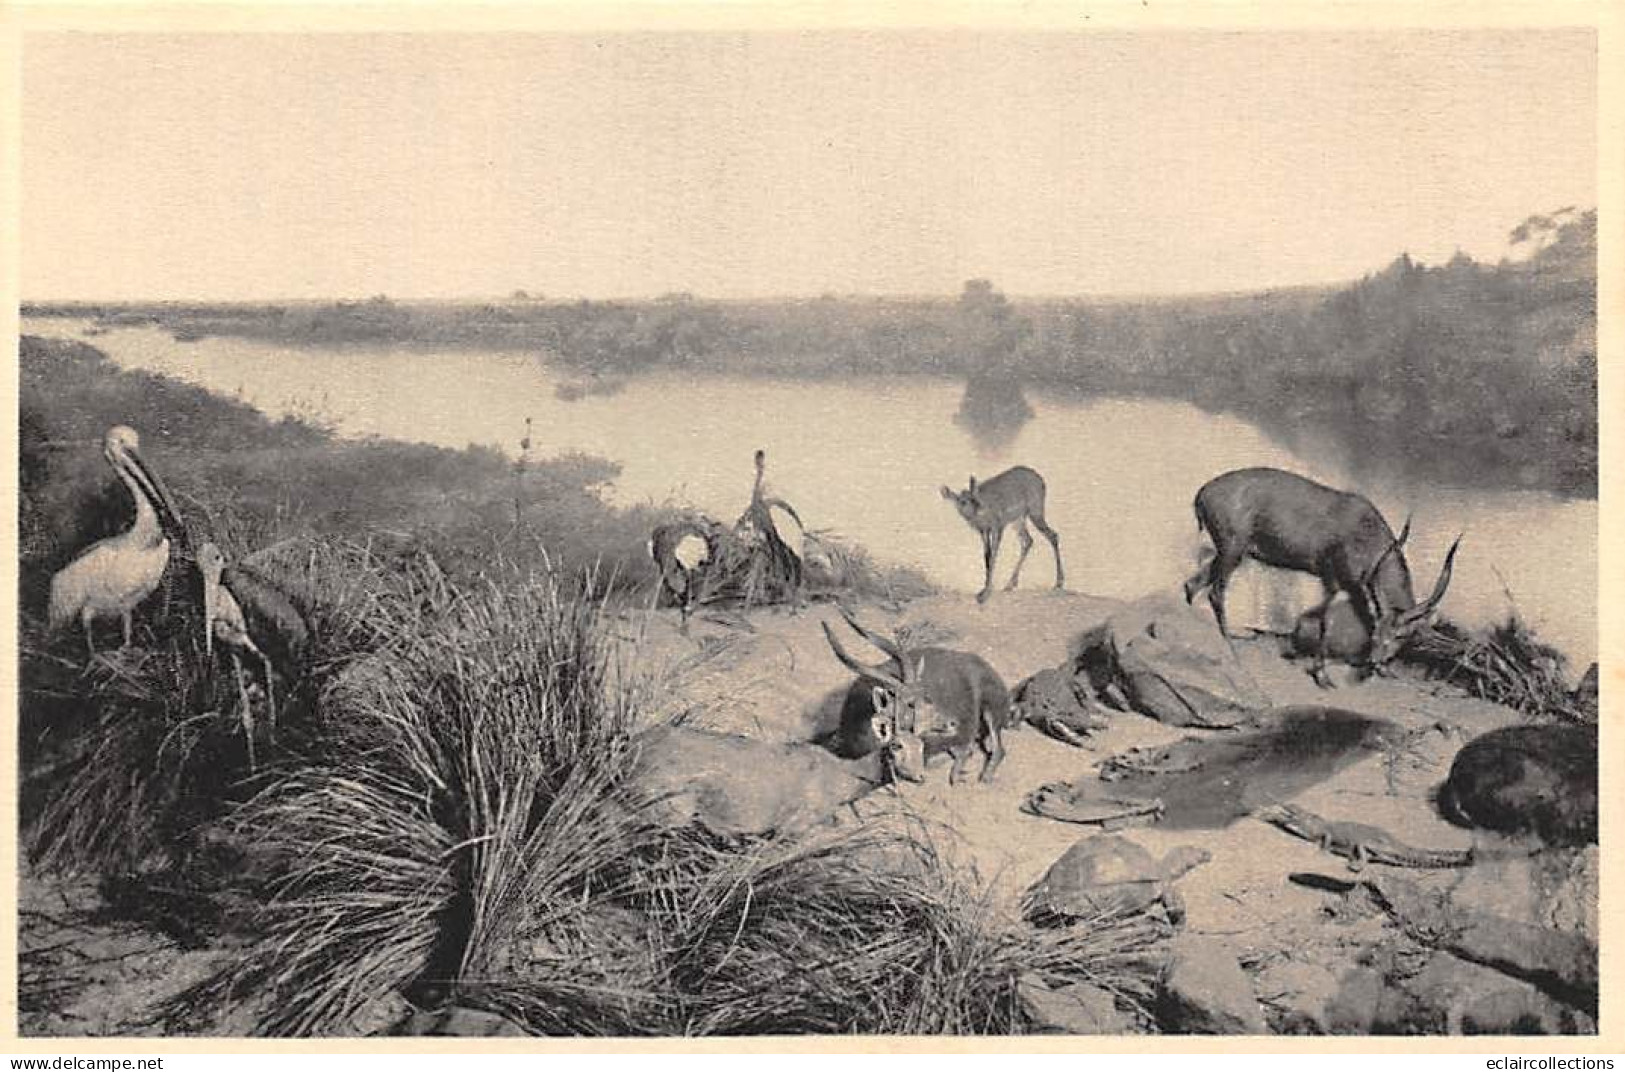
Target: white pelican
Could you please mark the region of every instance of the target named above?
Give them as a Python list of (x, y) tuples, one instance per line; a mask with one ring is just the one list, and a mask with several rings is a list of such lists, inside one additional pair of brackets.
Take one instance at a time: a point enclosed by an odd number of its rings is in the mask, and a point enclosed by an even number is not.
[(156, 589), (169, 561), (171, 546), (168, 531), (183, 531), (181, 520), (163, 484), (140, 457), (138, 433), (124, 425), (112, 427), (104, 437), (104, 456), (128, 488), (135, 503), (135, 520), (128, 531), (96, 542), (53, 576), (50, 586), (48, 620), (53, 631), (79, 621), (91, 659), (96, 655), (92, 633), (95, 618), (117, 616), (121, 619), (124, 646), (131, 644), (132, 610)]

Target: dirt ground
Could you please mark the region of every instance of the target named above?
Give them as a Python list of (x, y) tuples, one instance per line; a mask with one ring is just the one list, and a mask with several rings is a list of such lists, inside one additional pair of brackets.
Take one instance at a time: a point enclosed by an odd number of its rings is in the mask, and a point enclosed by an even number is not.
[[(1474, 848), (1480, 859), (1472, 867), (1446, 870), (1390, 869), (1425, 887), (1451, 893), (1454, 903), (1541, 925), (1597, 935), (1595, 896), (1553, 900), (1520, 846), (1450, 826), (1439, 817), (1430, 799), (1460, 747), (1477, 735), (1521, 720), (1516, 712), (1441, 684), (1403, 677), (1354, 681), (1346, 669), (1332, 671), (1339, 687), (1323, 691), (1301, 665), (1282, 657), (1278, 638), (1261, 636), (1235, 644), (1241, 663), (1276, 705), (1325, 705), (1387, 719), (1412, 732), (1404, 748), (1367, 757), (1296, 796), (1293, 802), (1323, 817), (1378, 825), (1408, 845), (1437, 849)], [(1296, 872), (1350, 879), (1347, 861), (1251, 816), (1218, 830), (1170, 830), (1148, 825), (1118, 832), (1157, 855), (1183, 844), (1206, 849), (1213, 858), (1178, 882), (1187, 909), (1186, 932), (1219, 940), (1252, 975), (1258, 997), (1270, 1017), (1329, 996), (1338, 978), (1380, 937), (1387, 923), (1379, 913), (1353, 913), (1328, 893), (1288, 880)], [(834, 724), (850, 675), (831, 653), (819, 624), (827, 620), (860, 661), (879, 662), (882, 656), (851, 635), (832, 606), (816, 606), (797, 615), (774, 611), (751, 615), (749, 631), (699, 617), (682, 638), (670, 613), (622, 620), (628, 636), (642, 633), (645, 664), (670, 671), (677, 696), (697, 725), (776, 740), (806, 740)], [(1074, 843), (1099, 831), (1021, 811), (1025, 796), (1043, 784), (1078, 780), (1109, 756), (1140, 746), (1159, 746), (1200, 731), (1175, 729), (1136, 714), (1116, 714), (1088, 751), (1064, 744), (1028, 726), (1005, 734), (1007, 756), (993, 781), (947, 785), (948, 756), (934, 759), (925, 783), (874, 794), (863, 803), (870, 814), (897, 807), (927, 819), (1008, 905)], [(897, 614), (875, 605), (857, 609), (861, 622), (880, 633), (904, 629), (925, 642), (976, 652), (988, 660), (1011, 686), (1070, 657), (1080, 637), (1120, 604), (1067, 592), (1030, 590), (998, 594), (984, 606), (961, 594), (914, 601)], [(1595, 851), (1584, 863), (1595, 872)]]
[[(1277, 1029), (1288, 1011), (1327, 997), (1340, 976), (1386, 925), (1380, 915), (1346, 912), (1328, 893), (1288, 881), (1294, 871), (1349, 878), (1346, 862), (1252, 817), (1216, 831), (1139, 827), (1120, 832), (1158, 855), (1177, 845), (1199, 845), (1213, 857), (1178, 883), (1187, 907), (1186, 932), (1220, 940), (1248, 972), (1260, 1001)], [(851, 674), (833, 657), (819, 625), (827, 620), (861, 661), (878, 662), (881, 656), (845, 630), (834, 607), (820, 603), (793, 615), (780, 610), (696, 617), (688, 637), (678, 633), (676, 611), (624, 612), (610, 626), (638, 655), (634, 671), (662, 679), (673, 708), (651, 713), (651, 719), (684, 712), (692, 724), (779, 741), (805, 741), (833, 725)], [(1515, 712), (1427, 682), (1382, 678), (1321, 691), (1300, 666), (1283, 659), (1273, 638), (1236, 644), (1242, 663), (1277, 705), (1320, 704), (1385, 718), (1417, 732), (1403, 751), (1365, 758), (1298, 796), (1295, 802), (1324, 817), (1378, 824), (1409, 845), (1443, 849), (1468, 847), (1470, 835), (1439, 820), (1429, 800), (1457, 749), (1471, 737), (1518, 720)], [(1137, 746), (1158, 746), (1190, 734), (1134, 714), (1119, 714), (1088, 750), (1070, 747), (1027, 727), (1005, 734), (1007, 757), (993, 782), (947, 785), (947, 756), (933, 762), (925, 783), (870, 795), (859, 809), (870, 815), (900, 808), (929, 821), (954, 857), (971, 863), (1007, 905), (1073, 843), (1097, 830), (1026, 814), (1020, 807), (1028, 792), (1046, 783), (1077, 780), (1109, 756)], [(156, 1002), (202, 977), (229, 950), (181, 951), (164, 939), (96, 918), (90, 884), (24, 878), (24, 949), (46, 950), (31, 963), (48, 971), (53, 956), (98, 980), (47, 1009), (22, 1011), (24, 1034), (163, 1034), (150, 1012)], [(1013, 688), (1032, 673), (1064, 662), (1080, 636), (1119, 604), (1072, 593), (1031, 590), (999, 594), (982, 607), (963, 594), (914, 601), (897, 613), (875, 605), (858, 608), (859, 618), (877, 632), (911, 629), (914, 640), (979, 652)], [(1563, 904), (1528, 895), (1521, 856), (1491, 853), (1473, 867), (1449, 871), (1407, 870), (1404, 876), (1436, 889), (1450, 888), (1458, 903), (1596, 936), (1596, 902)]]

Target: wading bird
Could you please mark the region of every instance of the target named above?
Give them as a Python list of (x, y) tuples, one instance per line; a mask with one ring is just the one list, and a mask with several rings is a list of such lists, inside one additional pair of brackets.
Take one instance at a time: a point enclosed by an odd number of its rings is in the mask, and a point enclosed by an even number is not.
[(263, 669), (270, 723), (275, 726), (274, 678), (278, 669), (288, 678), (296, 676), (308, 645), (309, 628), (304, 616), (291, 597), (262, 575), (243, 567), (227, 567), (223, 553), (211, 542), (199, 546), (197, 560), (203, 583), (206, 652), (212, 656), (215, 639), (227, 646), (239, 690), (241, 713), (251, 769), (255, 766), (253, 714), (241, 666), (241, 653), (253, 654)]
[(721, 542), (727, 533), (719, 523), (702, 515), (697, 517), (664, 524), (655, 528), (648, 543), (649, 554), (659, 570), (662, 587), (681, 608), (681, 632), (687, 635), (689, 618), (704, 584), (706, 571), (715, 566)]
[(97, 617), (120, 617), (125, 647), (132, 641), (132, 610), (157, 589), (171, 557), (171, 534), (185, 530), (164, 485), (140, 456), (138, 432), (121, 424), (110, 429), (104, 437), (103, 455), (131, 492), (135, 507), (134, 524), (125, 532), (94, 543), (51, 578), (47, 621), (54, 631), (77, 620), (82, 627), (89, 656), (94, 659), (93, 624)]

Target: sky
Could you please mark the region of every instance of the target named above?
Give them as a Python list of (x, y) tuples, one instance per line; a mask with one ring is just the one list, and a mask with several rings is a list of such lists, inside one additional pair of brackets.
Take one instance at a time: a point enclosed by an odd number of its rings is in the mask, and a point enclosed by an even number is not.
[(517, 289), (557, 298), (651, 296), (675, 290), (718, 298), (868, 294), (956, 294), (965, 279), (984, 276), (1012, 295), (1132, 295), (1212, 292), (1343, 281), (1383, 267), (1402, 251), (1433, 264), (1461, 249), (1483, 260), (1504, 255), (1508, 231), (1531, 213), (1596, 204), (1597, 42), (1591, 30), (1308, 32), (942, 32), (888, 31), (515, 35), (27, 34), (22, 41), (21, 289), (24, 300), (447, 298), (505, 295)]

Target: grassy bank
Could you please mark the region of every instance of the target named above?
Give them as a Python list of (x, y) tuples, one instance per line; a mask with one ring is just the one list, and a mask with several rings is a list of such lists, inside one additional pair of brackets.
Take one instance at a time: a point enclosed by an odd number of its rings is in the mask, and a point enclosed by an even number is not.
[[(651, 527), (682, 512), (676, 504), (610, 507), (597, 492), (619, 475), (616, 466), (600, 458), (570, 455), (516, 462), (490, 449), (451, 450), (391, 440), (343, 440), (319, 424), (288, 418), (274, 422), (244, 404), (162, 376), (121, 370), (86, 343), (25, 337), (20, 346), (20, 535), (25, 607), (38, 606), (44, 579), (86, 545), (129, 524), (128, 496), (101, 459), (101, 437), (113, 424), (129, 424), (143, 435), (143, 451), (168, 484), (197, 539), (213, 539), (233, 558), (262, 553), (292, 540), (315, 538), (365, 542), (381, 553), (430, 553), (453, 580), (545, 568), (578, 577), (590, 571), (608, 591), (648, 596), (657, 580), (645, 548)], [(856, 592), (904, 596), (930, 590), (915, 572), (878, 566), (850, 547), (839, 559), (851, 568), (831, 582)]]

